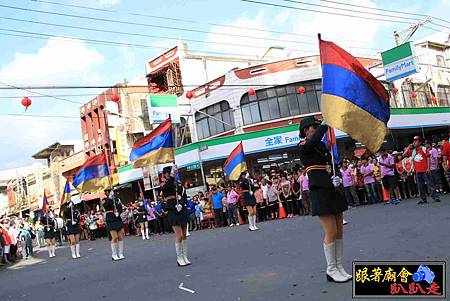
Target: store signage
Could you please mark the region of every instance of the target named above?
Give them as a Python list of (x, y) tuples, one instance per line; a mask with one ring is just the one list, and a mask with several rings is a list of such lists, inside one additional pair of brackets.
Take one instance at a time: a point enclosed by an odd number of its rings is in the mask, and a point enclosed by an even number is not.
[(149, 94), (149, 112), (150, 120), (152, 124), (160, 124), (166, 120), (170, 116), (173, 123), (180, 123), (180, 117), (179, 113), (177, 100), (177, 96), (172, 94)]
[(200, 163), (195, 163), (190, 165), (189, 165), (186, 167), (188, 171), (199, 170), (200, 168)]
[(408, 42), (391, 49), (381, 53), (382, 60), (385, 71), (385, 76), (387, 81), (393, 81), (411, 74), (419, 72), (419, 67), (416, 62), (415, 58), (413, 54), (412, 42)]

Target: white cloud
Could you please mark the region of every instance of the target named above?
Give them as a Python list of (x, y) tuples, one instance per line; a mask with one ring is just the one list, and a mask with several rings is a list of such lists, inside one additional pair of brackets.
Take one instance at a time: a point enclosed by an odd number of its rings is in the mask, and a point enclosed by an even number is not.
[[(13, 60), (0, 68), (0, 81), (8, 84), (24, 86), (37, 85), (54, 85), (95, 84), (100, 83), (101, 76), (94, 69), (103, 62), (103, 56), (93, 48), (87, 48), (83, 42), (78, 40), (71, 40), (71, 42), (64, 42), (56, 38), (50, 38), (44, 46), (31, 53), (16, 53)], [(19, 161), (25, 162), (30, 160), (32, 154), (58, 140), (65, 139), (76, 139), (81, 137), (79, 120), (58, 118), (50, 119), (40, 119), (24, 116), (26, 117), (4, 117), (0, 118), (0, 145), (2, 152), (2, 160), (0, 166), (10, 166)], [(79, 105), (55, 100), (50, 98), (33, 98), (33, 93), (23, 91), (16, 94), (27, 94), (34, 102), (26, 114), (64, 115), (77, 116)], [(23, 108), (19, 101), (3, 106), (3, 111), (9, 111), (13, 113), (23, 113)], [(39, 91), (40, 93), (59, 94), (52, 91)], [(78, 93), (73, 90), (66, 93)]]
[(122, 1), (118, 0), (99, 0), (97, 1), (96, 1), (98, 6), (104, 8), (106, 8), (114, 6), (120, 3)]
[[(239, 55), (253, 56), (255, 58), (264, 54), (265, 50), (278, 42), (267, 40), (273, 38), (271, 33), (260, 30), (269, 30), (266, 26), (265, 21), (266, 17), (264, 11), (260, 11), (253, 19), (246, 16), (241, 16), (234, 21), (225, 22), (224, 25), (231, 26), (234, 27), (212, 26), (206, 40), (209, 44), (208, 47), (210, 50), (227, 53)], [(218, 35), (213, 33), (217, 32), (230, 35)], [(243, 45), (238, 47), (236, 44)], [(255, 29), (260, 31), (251, 30), (250, 29)]]
[[(218, 43), (243, 44), (248, 46), (238, 46), (215, 44), (208, 47), (216, 51), (237, 53), (242, 55), (255, 54), (262, 55), (266, 49), (255, 48), (250, 46), (260, 46), (266, 48), (273, 46), (279, 46), (286, 47), (286, 53), (274, 52), (273, 57), (286, 54), (290, 56), (307, 55), (318, 53), (317, 33), (322, 33), (322, 38), (334, 41), (354, 54), (374, 55), (376, 50), (356, 48), (359, 47), (376, 48), (376, 34), (385, 27), (392, 24), (374, 20), (354, 18), (292, 9), (284, 9), (280, 10), (262, 10), (253, 18), (243, 15), (233, 21), (229, 21), (223, 24), (228, 25), (260, 30), (284, 31), (290, 34), (280, 34), (242, 29), (213, 26), (210, 31), (256, 37), (257, 39), (242, 37), (214, 35), (210, 33), (207, 38), (207, 42)], [(376, 4), (370, 0), (354, 0), (350, 3), (377, 8)], [(315, 10), (330, 11), (330, 8), (314, 8)], [(276, 39), (284, 41), (274, 41), (270, 39)], [(358, 15), (365, 16), (357, 13), (351, 13)], [(344, 14), (345, 11), (338, 11)]]
[(278, 14), (274, 17), (274, 22), (277, 24), (282, 24), (286, 22), (291, 16), (291, 12), (289, 10), (285, 10)]
[(0, 80), (9, 84), (22, 85), (29, 85), (50, 84), (55, 85), (73, 83), (93, 83), (99, 81), (99, 75), (94, 72), (93, 67), (103, 62), (103, 56), (96, 50), (92, 48), (87, 48), (82, 41), (75, 39), (62, 40), (56, 37), (49, 39), (45, 45), (34, 53), (16, 53), (13, 61), (3, 66), (0, 70)]

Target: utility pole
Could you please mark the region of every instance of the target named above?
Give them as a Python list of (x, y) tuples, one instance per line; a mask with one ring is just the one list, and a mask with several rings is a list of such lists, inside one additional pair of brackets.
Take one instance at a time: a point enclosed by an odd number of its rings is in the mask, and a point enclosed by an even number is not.
[[(428, 23), (432, 23), (432, 19), (429, 15), (424, 21), (418, 21), (417, 23), (410, 25), (410, 27), (399, 32), (395, 30), (393, 36), (394, 34), (395, 41), (397, 46), (405, 43), (410, 40), (410, 39), (415, 33), (418, 29), (420, 27)], [(409, 32), (407, 36), (405, 37), (403, 41), (401, 40), (400, 35), (407, 33), (408, 32)]]

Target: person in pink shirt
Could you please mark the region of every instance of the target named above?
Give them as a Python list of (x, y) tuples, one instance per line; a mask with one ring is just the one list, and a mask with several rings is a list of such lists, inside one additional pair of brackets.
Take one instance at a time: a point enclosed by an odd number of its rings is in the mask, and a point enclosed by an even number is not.
[(368, 162), (368, 158), (363, 156), (362, 161), (361, 172), (364, 178), (364, 185), (367, 192), (369, 204), (373, 204), (377, 202), (376, 183), (374, 175), (374, 168), (373, 164)]
[(353, 207), (357, 205), (357, 202), (360, 206), (360, 202), (358, 197), (356, 191), (353, 179), (353, 168), (354, 167), (350, 166), (350, 162), (348, 159), (344, 159), (342, 163), (342, 166), (340, 170), (342, 177), (345, 197), (349, 205)]
[(424, 144), (425, 146), (429, 151), (429, 161), (428, 159), (430, 173), (427, 175), (427, 179), (429, 183), (428, 186), (429, 191), (430, 189), (430, 194), (432, 194), (433, 190), (436, 192), (441, 183), (441, 178), (439, 172), (439, 154), (436, 148), (431, 145), (430, 141), (426, 140)]
[(309, 214), (310, 203), (309, 196), (309, 179), (305, 169), (304, 168), (301, 177), (300, 176), (299, 181), (301, 185), (301, 192), (304, 210), (305, 211), (304, 214), (307, 215)]
[(227, 194), (226, 196), (228, 208), (228, 212), (230, 223), (229, 227), (235, 226), (239, 226), (239, 224), (237, 214), (237, 203), (239, 195), (234, 189), (232, 185), (228, 185), (227, 190)]
[(387, 153), (383, 146), (380, 150), (380, 156), (378, 159), (382, 180), (383, 187), (388, 190), (391, 198), (386, 204), (396, 204), (400, 203), (400, 193), (398, 188), (394, 170), (395, 166), (395, 160), (391, 155)]

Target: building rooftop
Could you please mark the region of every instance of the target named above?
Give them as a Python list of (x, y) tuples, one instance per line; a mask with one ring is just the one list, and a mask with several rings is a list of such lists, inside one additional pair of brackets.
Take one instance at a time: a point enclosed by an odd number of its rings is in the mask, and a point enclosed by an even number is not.
[(60, 142), (56, 142), (49, 146), (41, 150), (32, 156), (35, 159), (49, 159), (53, 151), (60, 149), (71, 147), (73, 148), (74, 153), (75, 153), (83, 149), (83, 145), (81, 140), (63, 140)]

